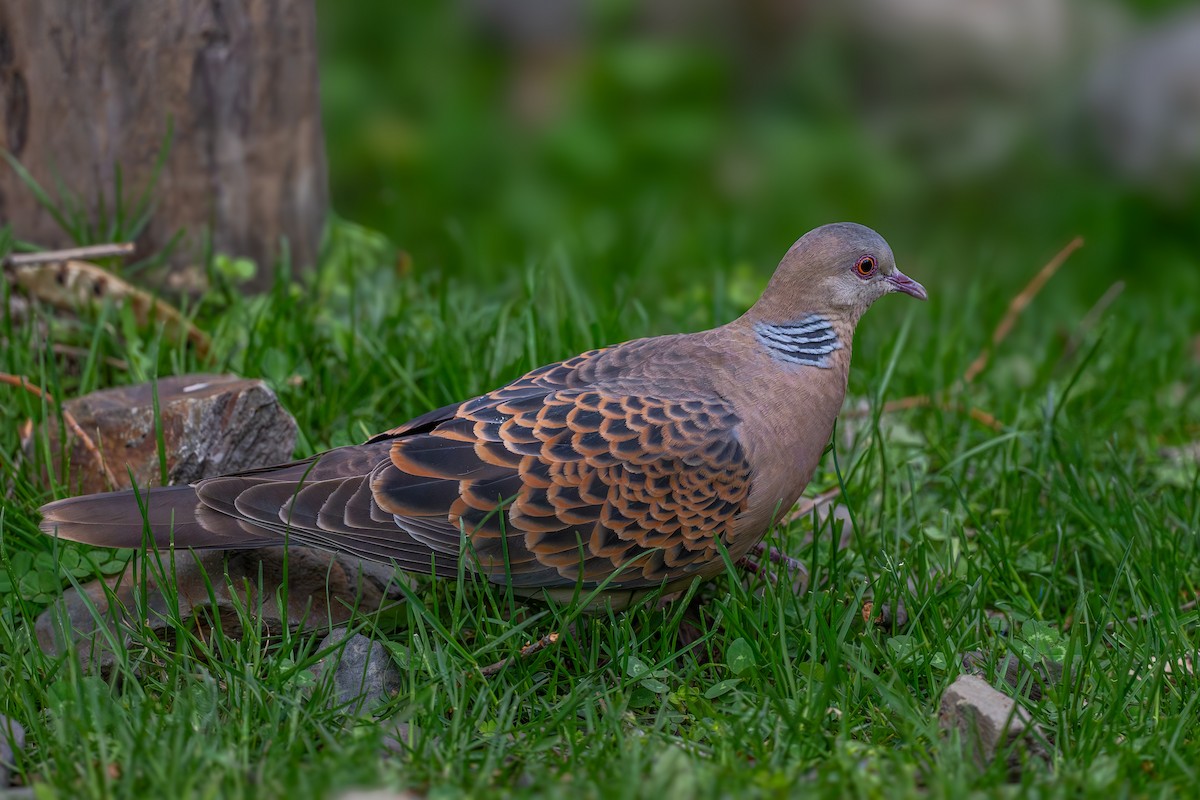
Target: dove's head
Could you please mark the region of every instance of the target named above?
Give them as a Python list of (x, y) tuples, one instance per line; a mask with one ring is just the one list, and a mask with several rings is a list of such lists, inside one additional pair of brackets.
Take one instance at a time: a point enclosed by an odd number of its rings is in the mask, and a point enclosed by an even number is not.
[(891, 248), (881, 236), (870, 228), (854, 223), (835, 223), (816, 228), (799, 239), (784, 256), (756, 308), (760, 316), (783, 320), (806, 312), (831, 313), (854, 323), (880, 296), (894, 292), (901, 292), (923, 300), (927, 298), (926, 289), (897, 269)]

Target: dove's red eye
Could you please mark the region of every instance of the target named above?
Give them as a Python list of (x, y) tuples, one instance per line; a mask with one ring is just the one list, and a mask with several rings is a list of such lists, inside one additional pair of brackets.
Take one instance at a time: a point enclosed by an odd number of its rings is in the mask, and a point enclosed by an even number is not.
[(862, 278), (868, 278), (875, 274), (877, 270), (877, 264), (875, 258), (868, 255), (859, 259), (855, 266), (855, 270), (858, 276)]

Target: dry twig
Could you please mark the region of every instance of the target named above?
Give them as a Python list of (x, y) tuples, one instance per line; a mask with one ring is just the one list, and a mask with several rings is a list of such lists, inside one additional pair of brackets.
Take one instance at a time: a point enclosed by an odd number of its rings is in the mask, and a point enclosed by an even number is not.
[(813, 497), (801, 497), (793, 509), (780, 521), (780, 525), (785, 525), (793, 521), (804, 518), (828, 505), (841, 496), (841, 487), (837, 486)]
[(549, 633), (521, 649), (518, 656), (506, 658), (481, 668), (480, 672), (483, 677), (491, 677), (504, 670), (518, 658), (525, 659), (555, 644), (559, 638), (559, 633)]
[(122, 257), (130, 255), (135, 251), (135, 245), (130, 242), (125, 243), (111, 243), (32, 253), (10, 254), (3, 261), (4, 266), (20, 267), (57, 262), (61, 261), (95, 259), (111, 257)]
[[(56, 354), (79, 360), (83, 360), (90, 357), (91, 353), (88, 349), (59, 343), (51, 344), (51, 350)], [(101, 360), (106, 364), (112, 367), (126, 372), (130, 370), (129, 363), (121, 359), (109, 356), (104, 356)]]
[[(882, 413), (886, 414), (926, 407), (934, 407), (946, 412), (965, 413), (974, 421), (997, 432), (1003, 431), (1004, 427), (1003, 423), (989, 413), (977, 408), (965, 406), (964, 404), (938, 400), (928, 395), (916, 395), (885, 402)], [(852, 408), (843, 412), (843, 417), (860, 418), (871, 415), (871, 408)]]
[[(94, 442), (81, 427), (71, 413), (62, 407), (62, 413), (64, 421), (73, 434), (80, 439), (84, 447), (94, 459), (101, 470), (110, 488), (116, 488), (118, 484), (115, 477), (105, 462), (103, 455), (96, 446)], [(49, 403), (55, 403), (54, 398), (47, 392), (32, 384), (23, 376), (17, 376), (6, 373), (0, 373), (0, 382), (5, 384), (24, 389)]]
[(1053, 257), (1012, 300), (1005, 315), (997, 326), (993, 333), (990, 346), (986, 347), (966, 370), (963, 376), (963, 382), (969, 384), (988, 366), (993, 349), (1007, 338), (1019, 316), (1039, 293), (1072, 253), (1083, 245), (1083, 238), (1077, 236)]
[[(54, 343), (50, 345), (50, 352), (83, 362), (93, 356), (89, 349), (60, 343)], [(130, 368), (128, 362), (121, 359), (109, 356), (104, 356), (100, 359), (107, 365), (120, 370), (128, 372)], [(11, 346), (9, 340), (5, 338), (0, 338), (0, 349)], [(44, 346), (40, 341), (33, 346)]]
[[(1061, 267), (1073, 252), (1083, 245), (1083, 238), (1078, 236), (1056, 254), (1012, 300), (1005, 315), (993, 332), (989, 346), (985, 347), (966, 369), (960, 382), (961, 386), (969, 385), (988, 365), (994, 349), (1007, 338), (1020, 315)], [(973, 420), (996, 431), (1003, 431), (1004, 425), (992, 415), (979, 409), (927, 395), (919, 395), (898, 399), (885, 404), (883, 412), (888, 413), (922, 407), (935, 407), (945, 411), (964, 412)], [(1114, 286), (1099, 301), (1093, 311), (1096, 316), (1119, 295), (1121, 289)], [(870, 415), (870, 409), (855, 409), (845, 412), (846, 416), (859, 417)], [(1084, 323), (1094, 322), (1094, 315), (1090, 312)]]
[(944, 411), (952, 411), (966, 414), (976, 422), (998, 432), (1003, 431), (1004, 425), (995, 417), (989, 413), (974, 407), (968, 407), (961, 403), (937, 402), (929, 396), (922, 395), (903, 398), (887, 402), (884, 406), (884, 413), (889, 413), (921, 407), (935, 406)]

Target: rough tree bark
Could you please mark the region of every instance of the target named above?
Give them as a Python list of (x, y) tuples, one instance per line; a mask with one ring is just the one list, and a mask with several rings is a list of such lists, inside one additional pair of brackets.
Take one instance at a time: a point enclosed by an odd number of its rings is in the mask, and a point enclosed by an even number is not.
[[(294, 266), (305, 267), (315, 262), (328, 203), (326, 167), (318, 98), (315, 0), (0, 0), (0, 141), (48, 190), (63, 186), (94, 215), (103, 202), (111, 209), (118, 164), (127, 200), (135, 199), (151, 181), (155, 161), (171, 125), (174, 134), (168, 158), (154, 190), (156, 212), (138, 241), (140, 254), (156, 253), (183, 229), (185, 238), (172, 260), (177, 264), (196, 263), (210, 234), (213, 251), (252, 258), (260, 264), (258, 283), (265, 284), (285, 238)], [(47, 246), (68, 246), (70, 241), (7, 164), (0, 163), (0, 221), (12, 224), (16, 237)]]

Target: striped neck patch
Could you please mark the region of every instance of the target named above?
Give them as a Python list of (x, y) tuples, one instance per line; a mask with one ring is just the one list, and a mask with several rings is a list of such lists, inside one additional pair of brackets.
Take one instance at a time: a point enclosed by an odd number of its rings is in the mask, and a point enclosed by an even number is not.
[(843, 348), (835, 330), (828, 319), (818, 314), (809, 314), (794, 322), (782, 324), (755, 323), (754, 329), (757, 339), (777, 361), (829, 369), (832, 365), (829, 356), (834, 352)]

